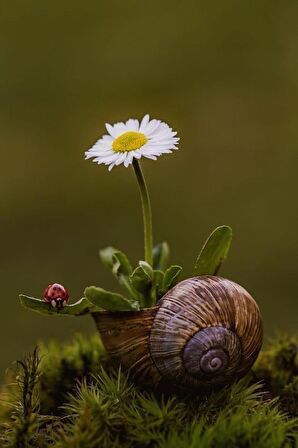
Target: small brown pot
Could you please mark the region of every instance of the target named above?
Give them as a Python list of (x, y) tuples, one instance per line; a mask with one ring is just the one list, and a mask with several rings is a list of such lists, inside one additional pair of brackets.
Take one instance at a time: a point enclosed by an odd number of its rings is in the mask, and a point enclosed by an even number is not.
[(105, 311), (91, 314), (95, 323), (104, 345), (107, 351), (115, 362), (131, 373), (132, 377), (145, 386), (152, 386), (156, 385), (160, 382), (161, 377), (156, 368), (151, 356), (149, 344), (150, 338), (150, 333), (155, 316), (159, 307), (148, 308), (137, 311), (109, 312)]

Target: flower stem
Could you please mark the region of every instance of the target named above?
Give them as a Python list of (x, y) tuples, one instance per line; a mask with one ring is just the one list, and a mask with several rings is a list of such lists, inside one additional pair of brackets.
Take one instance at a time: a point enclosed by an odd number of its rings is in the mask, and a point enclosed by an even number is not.
[(137, 179), (139, 187), (142, 203), (143, 214), (144, 232), (145, 259), (146, 262), (152, 266), (153, 262), (153, 245), (152, 222), (152, 216), (150, 199), (147, 187), (143, 173), (140, 165), (137, 159), (133, 159), (133, 166)]

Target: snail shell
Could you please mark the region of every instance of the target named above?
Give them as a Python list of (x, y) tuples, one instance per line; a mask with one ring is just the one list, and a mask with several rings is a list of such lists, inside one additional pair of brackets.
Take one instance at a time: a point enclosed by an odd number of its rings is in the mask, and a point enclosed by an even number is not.
[(202, 276), (188, 279), (179, 283), (164, 296), (156, 307), (145, 309), (138, 312), (94, 313), (94, 318), (106, 349), (125, 368), (129, 369), (137, 380), (145, 384), (157, 386), (160, 382), (188, 388), (200, 388), (210, 385), (230, 383), (246, 374), (256, 360), (262, 344), (262, 324), (259, 310), (255, 301), (244, 288), (229, 280), (213, 276)]

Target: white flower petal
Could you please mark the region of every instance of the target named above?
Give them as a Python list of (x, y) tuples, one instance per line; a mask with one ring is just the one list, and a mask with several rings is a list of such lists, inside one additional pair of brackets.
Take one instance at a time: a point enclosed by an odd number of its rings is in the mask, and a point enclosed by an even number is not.
[(111, 163), (117, 160), (118, 156), (117, 152), (107, 156), (97, 157), (97, 161), (101, 163), (105, 163), (106, 164)]
[(85, 152), (85, 155), (87, 159), (91, 157), (96, 157), (102, 155), (112, 154), (113, 152), (111, 146), (103, 145), (98, 142), (92, 147), (92, 148)]
[(152, 140), (149, 141), (150, 145), (155, 146), (166, 146), (164, 145), (172, 146), (170, 145), (175, 144), (175, 140), (174, 142), (173, 139), (166, 140), (162, 140), (158, 141), (152, 139)]
[(145, 157), (152, 160), (157, 160), (157, 156), (149, 154), (144, 154), (144, 158)]
[(147, 125), (149, 122), (150, 118), (149, 114), (146, 114), (143, 118), (142, 120), (139, 128), (139, 132), (146, 133), (146, 129)]
[(138, 159), (140, 159), (142, 155), (139, 151), (138, 149), (137, 151), (135, 151), (134, 157)]
[(116, 166), (122, 163), (123, 163), (126, 158), (127, 154), (127, 152), (124, 152), (120, 154), (115, 163)]
[(126, 126), (127, 130), (131, 131), (135, 131), (138, 132), (139, 130), (139, 121), (135, 119), (130, 119), (126, 121)]
[(160, 120), (156, 120), (154, 119), (150, 121), (146, 127), (146, 136), (150, 136), (159, 126), (161, 122)]
[(106, 142), (104, 143), (109, 142), (111, 142), (115, 139), (110, 135), (105, 135), (98, 141)]
[(124, 162), (124, 166), (127, 167), (132, 163), (134, 156), (132, 153), (133, 152), (129, 152), (126, 157), (125, 161)]
[(116, 138), (117, 136), (114, 130), (114, 127), (111, 125), (107, 123), (105, 125), (108, 132), (112, 137)]
[(126, 127), (124, 123), (116, 123), (114, 126), (114, 127), (113, 131), (115, 136), (117, 137), (122, 134), (126, 132)]

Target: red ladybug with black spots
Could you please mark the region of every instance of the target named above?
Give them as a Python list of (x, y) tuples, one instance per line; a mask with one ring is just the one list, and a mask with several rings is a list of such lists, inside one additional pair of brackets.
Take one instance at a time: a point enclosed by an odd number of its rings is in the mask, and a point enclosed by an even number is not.
[(68, 290), (62, 285), (57, 283), (53, 283), (55, 284), (51, 284), (45, 289), (44, 294), (44, 300), (52, 307), (57, 308), (57, 310), (61, 310), (66, 304), (68, 302), (69, 296)]

